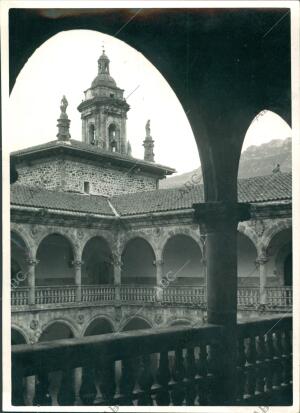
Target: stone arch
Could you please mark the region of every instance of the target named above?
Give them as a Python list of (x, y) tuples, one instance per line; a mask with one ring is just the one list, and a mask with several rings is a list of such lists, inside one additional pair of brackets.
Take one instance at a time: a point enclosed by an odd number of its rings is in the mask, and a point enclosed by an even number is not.
[(26, 246), (28, 254), (28, 258), (33, 260), (34, 259), (35, 259), (36, 246), (34, 242), (31, 240), (29, 235), (26, 230), (20, 227), (16, 228), (12, 225), (11, 232), (11, 234), (14, 233), (20, 238), (21, 238)]
[(37, 285), (75, 285), (75, 273), (74, 262), (76, 258), (74, 255), (74, 246), (71, 242), (70, 238), (55, 232), (53, 232), (44, 237), (39, 244), (36, 254), (37, 261), (38, 263), (35, 270), (36, 282)]
[(238, 228), (238, 232), (241, 233), (250, 239), (257, 251), (257, 254), (259, 254), (259, 238), (255, 231), (248, 225), (244, 223), (239, 223)]
[[(292, 227), (282, 225), (279, 231), (274, 231), (272, 236), (268, 242), (265, 247), (265, 252), (267, 259), (267, 268), (268, 272), (269, 278), (275, 285), (285, 285), (290, 286), (292, 282), (292, 254), (293, 250), (292, 245)], [(286, 268), (286, 260), (289, 256), (289, 260), (290, 258), (289, 268)], [(290, 282), (286, 283), (286, 276), (288, 276)], [(289, 274), (285, 273), (286, 270), (288, 270)]]
[(286, 229), (291, 229), (292, 231), (292, 222), (289, 218), (289, 220), (285, 220), (277, 222), (271, 226), (271, 227), (266, 230), (260, 242), (259, 248), (262, 253), (267, 254), (267, 251), (270, 244), (273, 238), (280, 232)]
[(155, 265), (156, 257), (155, 252), (152, 246), (145, 238), (138, 236), (134, 237), (131, 237), (122, 250), (121, 261), (121, 283), (128, 284), (156, 285), (156, 269)]
[(66, 318), (54, 318), (46, 323), (41, 327), (41, 331), (40, 336), (38, 341), (44, 341), (41, 338), (45, 332), (51, 328), (55, 325), (61, 325), (69, 329), (69, 330), (72, 335), (73, 336), (68, 338), (73, 338), (78, 337), (78, 334), (76, 326), (75, 326), (73, 321)]
[[(203, 253), (203, 243), (201, 240), (201, 234), (196, 233), (192, 230), (189, 228), (177, 228), (167, 232), (161, 239), (160, 242), (160, 246), (159, 250), (160, 254), (160, 259), (162, 259), (164, 249), (169, 239), (177, 235), (182, 235), (187, 236), (193, 239), (199, 246), (201, 250), (201, 253)], [(199, 232), (199, 229), (196, 230)]]
[[(107, 315), (98, 314), (93, 317), (86, 322), (82, 330), (82, 336), (101, 334), (113, 333), (115, 331), (115, 327), (112, 319), (110, 319)], [(96, 333), (98, 332), (96, 332), (88, 334), (87, 333), (90, 328), (95, 331), (97, 330), (97, 326), (96, 323), (97, 321), (104, 322), (99, 324), (99, 330), (106, 330), (108, 331)]]
[(104, 237), (100, 236), (94, 236), (89, 238), (85, 244), (82, 249), (82, 284), (88, 284), (86, 285), (97, 284), (97, 285), (104, 284), (113, 284), (114, 276), (114, 268), (115, 258), (113, 254), (109, 244)]
[(258, 285), (259, 281), (259, 268), (257, 262), (257, 247), (253, 241), (248, 235), (241, 231), (239, 231), (237, 235), (237, 259), (238, 281), (239, 285), (244, 286), (249, 286)]
[(14, 338), (13, 335), (13, 329), (17, 334), (18, 336), (24, 340), (24, 344), (29, 344), (30, 342), (29, 338), (28, 338), (27, 334), (21, 327), (16, 325), (13, 323), (11, 327), (11, 345), (18, 344), (23, 344), (21, 343), (13, 343)]
[[(104, 233), (100, 231), (96, 231), (92, 230), (94, 231), (90, 231), (86, 234), (80, 234), (81, 237), (80, 242), (80, 248), (78, 252), (79, 257), (82, 259), (82, 257), (83, 251), (89, 241), (94, 238), (101, 238), (108, 246), (111, 251), (115, 250), (114, 243), (112, 237), (109, 236), (109, 234), (102, 234)], [(78, 234), (77, 232), (77, 237), (79, 237)]]
[(121, 257), (124, 251), (124, 250), (130, 241), (136, 238), (139, 238), (145, 240), (151, 247), (153, 251), (155, 256), (155, 260), (159, 260), (159, 255), (158, 253), (156, 244), (152, 237), (148, 234), (143, 231), (136, 231), (130, 233), (123, 236), (120, 243), (120, 255)]
[(39, 238), (37, 242), (36, 247), (35, 256), (37, 252), (39, 248), (39, 247), (44, 240), (46, 238), (51, 235), (52, 235), (56, 234), (61, 236), (68, 240), (72, 248), (74, 259), (75, 260), (80, 260), (81, 256), (80, 251), (80, 247), (78, 243), (79, 242), (74, 242), (74, 236), (70, 235), (68, 231), (64, 231), (63, 229), (59, 228), (47, 228)]
[(11, 246), (10, 257), (10, 270), (11, 288), (23, 287), (28, 285), (28, 266), (30, 259), (30, 253), (27, 245), (22, 237), (15, 231), (11, 231), (11, 235), (10, 242)]
[(152, 328), (153, 326), (151, 322), (145, 317), (140, 315), (136, 316), (134, 316), (130, 317), (123, 322), (121, 326), (120, 331), (130, 331), (135, 330)]
[(162, 251), (163, 275), (172, 285), (197, 285), (205, 283), (205, 275), (203, 261), (203, 254), (199, 242), (196, 241), (195, 238), (185, 234), (178, 233), (168, 238)]

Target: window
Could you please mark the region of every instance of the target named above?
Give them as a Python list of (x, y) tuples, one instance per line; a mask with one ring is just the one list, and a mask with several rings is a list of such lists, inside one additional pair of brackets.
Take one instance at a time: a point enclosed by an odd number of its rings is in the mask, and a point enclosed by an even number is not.
[(110, 93), (110, 97), (113, 98), (114, 98), (114, 94), (112, 93)]
[(93, 145), (95, 144), (95, 128), (94, 124), (90, 124), (89, 127), (89, 143)]
[(85, 194), (89, 194), (90, 192), (90, 183), (86, 181), (84, 183), (84, 192)]

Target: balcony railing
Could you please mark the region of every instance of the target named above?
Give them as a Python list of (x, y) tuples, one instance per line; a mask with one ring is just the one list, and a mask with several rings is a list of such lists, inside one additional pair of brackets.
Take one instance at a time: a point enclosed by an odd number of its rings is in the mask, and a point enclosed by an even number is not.
[(142, 286), (121, 286), (120, 289), (120, 297), (121, 301), (128, 302), (155, 302), (157, 298), (157, 291), (156, 287)]
[(288, 287), (287, 286), (283, 287), (271, 287), (267, 289), (267, 301), (270, 306), (270, 307), (285, 308), (291, 308), (293, 303), (293, 291), (292, 287)]
[(237, 298), (237, 302), (239, 307), (247, 307), (258, 306), (260, 302), (260, 293), (259, 288), (251, 287), (240, 287), (239, 289), (238, 287)]
[(91, 302), (110, 302), (115, 300), (115, 287), (113, 286), (101, 285), (97, 286), (82, 286), (82, 302), (90, 303)]
[(36, 287), (35, 292), (35, 298), (36, 304), (65, 304), (74, 303), (76, 300), (76, 287), (72, 286), (66, 286), (44, 287)]
[(163, 303), (171, 305), (181, 304), (190, 305), (206, 305), (206, 286), (198, 287), (193, 287), (187, 286), (183, 287), (174, 287), (170, 286), (163, 290)]
[[(123, 285), (119, 287), (111, 285), (99, 285), (81, 286), (78, 292), (78, 287), (74, 286), (54, 286), (44, 287), (40, 286), (35, 288), (35, 304), (39, 305), (50, 304), (94, 303), (113, 303), (117, 299), (127, 303), (150, 303), (159, 302), (166, 305), (206, 306), (206, 286), (169, 286), (165, 288), (159, 288), (155, 286), (145, 286)], [(267, 299), (266, 306), (270, 309), (290, 311), (292, 307), (292, 287), (267, 287)], [(260, 304), (260, 292), (258, 287), (239, 287), (237, 294), (237, 302), (239, 308), (257, 308)], [(11, 302), (13, 307), (21, 307), (29, 304), (28, 300), (29, 292), (28, 288), (17, 288), (12, 290), (11, 295)], [(117, 288), (119, 288), (119, 293), (117, 296)]]
[[(243, 405), (282, 405), (291, 403), (292, 357), (291, 337), (292, 321), (291, 315), (283, 318), (274, 317), (239, 324), (237, 331), (238, 357), (232, 371), (236, 371), (236, 390), (228, 401), (222, 392), (224, 381), (224, 361), (227, 357), (227, 349), (225, 344), (226, 330), (222, 326), (206, 325), (195, 328), (179, 326), (161, 329), (153, 329), (107, 334), (76, 339), (67, 339), (28, 345), (17, 345), (12, 347), (12, 404), (17, 405), (102, 405), (114, 406), (139, 405), (147, 406), (182, 405), (224, 405), (228, 404)], [(35, 376), (35, 393), (29, 395), (28, 376)], [(54, 379), (53, 372), (60, 372)], [(53, 379), (57, 387), (54, 391)]]
[(12, 288), (11, 293), (11, 305), (14, 306), (21, 306), (28, 305), (28, 302), (29, 288)]

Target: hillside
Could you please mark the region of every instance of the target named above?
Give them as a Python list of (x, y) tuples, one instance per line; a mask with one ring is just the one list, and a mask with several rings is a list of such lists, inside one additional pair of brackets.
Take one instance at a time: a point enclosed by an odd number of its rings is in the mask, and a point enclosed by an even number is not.
[[(239, 178), (244, 178), (269, 175), (278, 163), (282, 172), (291, 172), (292, 168), (292, 145), (291, 138), (287, 138), (284, 140), (273, 140), (267, 143), (257, 146), (250, 146), (244, 151), (242, 153), (240, 161), (239, 174)], [(187, 182), (191, 182), (200, 183), (201, 172), (201, 168), (198, 168), (189, 172), (168, 178), (160, 182), (160, 188), (170, 188), (182, 186)]]

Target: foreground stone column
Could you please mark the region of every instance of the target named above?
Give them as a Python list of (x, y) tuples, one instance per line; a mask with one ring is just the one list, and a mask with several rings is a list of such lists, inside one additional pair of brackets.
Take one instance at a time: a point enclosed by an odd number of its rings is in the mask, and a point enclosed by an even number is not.
[(239, 221), (249, 219), (249, 205), (225, 202), (211, 202), (193, 205), (195, 212), (195, 217), (201, 228), (201, 233), (205, 233), (207, 237), (206, 244), (207, 282), (207, 318), (209, 324), (216, 324), (225, 327), (224, 332), (224, 338), (219, 347), (218, 373), (220, 376), (220, 382), (215, 396), (216, 402), (224, 405), (229, 404), (235, 400), (236, 388), (237, 342), (237, 226)]
[(28, 284), (29, 290), (28, 301), (29, 305), (34, 305), (35, 303), (35, 273), (36, 265), (37, 265), (39, 261), (37, 260), (32, 259), (28, 259), (27, 264), (28, 262)]
[(76, 289), (76, 300), (77, 302), (81, 302), (82, 298), (82, 269), (83, 261), (77, 260), (73, 261), (73, 262), (75, 274), (75, 284), (77, 288)]
[(260, 293), (260, 305), (264, 305), (263, 306), (267, 304), (267, 289), (266, 291), (267, 278), (266, 263), (268, 262), (268, 258), (264, 255), (262, 255), (258, 257), (256, 261), (259, 265), (259, 273)]

